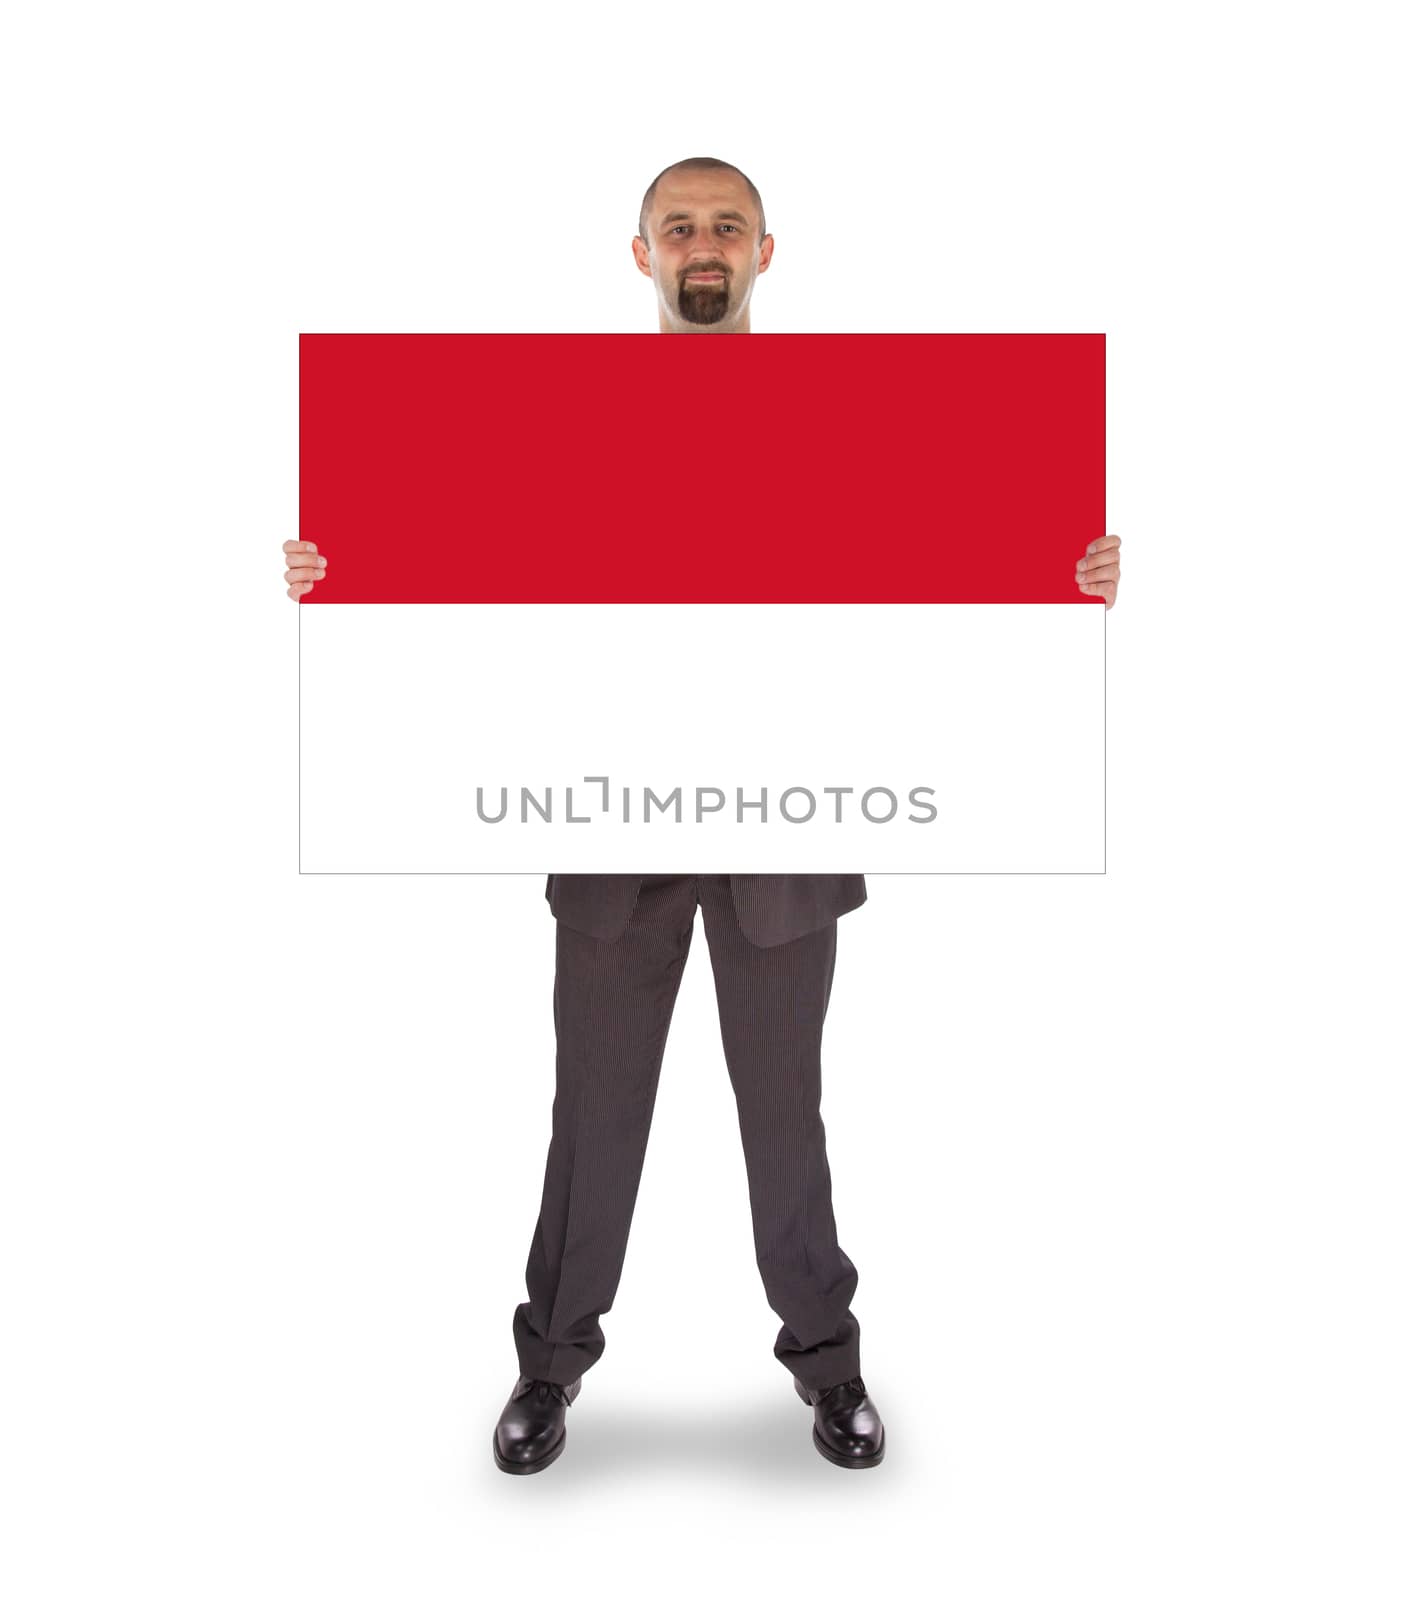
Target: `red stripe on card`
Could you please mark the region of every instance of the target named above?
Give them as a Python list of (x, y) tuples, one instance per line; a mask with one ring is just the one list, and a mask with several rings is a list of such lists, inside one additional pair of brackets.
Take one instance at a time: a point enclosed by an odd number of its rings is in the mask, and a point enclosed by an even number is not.
[(328, 557), (328, 574), (303, 602), (769, 602), (1096, 603), (1076, 587), (1073, 564), (1104, 530), (1104, 335), (1065, 334), (807, 334), (695, 337), (640, 334), (315, 335), (300, 337), (300, 533)]

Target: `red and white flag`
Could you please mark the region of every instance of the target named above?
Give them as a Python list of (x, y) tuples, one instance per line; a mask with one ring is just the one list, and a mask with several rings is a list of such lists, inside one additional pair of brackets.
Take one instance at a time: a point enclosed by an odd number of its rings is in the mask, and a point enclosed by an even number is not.
[(300, 609), (302, 860), (303, 871), (1103, 871), (1103, 604), (1078, 590), (1073, 565), (1104, 528), (1104, 340), (1102, 335), (767, 335), (747, 337), (470, 334), (302, 336), (300, 530), (329, 563)]

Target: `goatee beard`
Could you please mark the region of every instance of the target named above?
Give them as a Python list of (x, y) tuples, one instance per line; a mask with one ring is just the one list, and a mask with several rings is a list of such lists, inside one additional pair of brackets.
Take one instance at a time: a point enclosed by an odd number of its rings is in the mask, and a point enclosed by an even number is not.
[(686, 320), (701, 325), (715, 324), (725, 318), (730, 308), (730, 288), (726, 279), (719, 285), (690, 287), (686, 279), (679, 284), (679, 314)]

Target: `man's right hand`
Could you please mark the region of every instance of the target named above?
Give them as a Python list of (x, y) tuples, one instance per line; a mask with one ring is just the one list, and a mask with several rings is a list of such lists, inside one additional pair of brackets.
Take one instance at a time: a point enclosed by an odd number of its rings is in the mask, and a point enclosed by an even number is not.
[(326, 575), (326, 558), (317, 554), (315, 542), (289, 540), (284, 542), (282, 548), (285, 555), (287, 568), (285, 575), (288, 596), (296, 601), (313, 587), (313, 583)]

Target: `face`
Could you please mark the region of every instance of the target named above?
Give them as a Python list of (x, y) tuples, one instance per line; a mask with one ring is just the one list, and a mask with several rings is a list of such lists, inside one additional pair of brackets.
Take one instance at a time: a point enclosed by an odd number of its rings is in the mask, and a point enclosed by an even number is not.
[(632, 242), (637, 263), (655, 282), (656, 290), (668, 319), (692, 326), (711, 326), (744, 318), (756, 276), (768, 266), (773, 246), (772, 238), (759, 232), (759, 215), (745, 183), (733, 173), (719, 170), (670, 174), (660, 181), (649, 211), (647, 248), (639, 237)]

